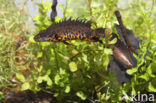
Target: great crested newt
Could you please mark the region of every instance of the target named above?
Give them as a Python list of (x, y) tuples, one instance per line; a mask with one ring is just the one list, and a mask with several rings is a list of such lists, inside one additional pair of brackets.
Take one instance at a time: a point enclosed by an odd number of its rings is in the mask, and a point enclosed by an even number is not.
[[(55, 23), (50, 26), (46, 29), (39, 32), (34, 38), (35, 41), (40, 42), (48, 41), (51, 42), (61, 42), (68, 43), (65, 41), (74, 40), (80, 40), (92, 42), (98, 42), (102, 43), (103, 42), (99, 39), (105, 37), (105, 32), (106, 28), (103, 28), (91, 29), (91, 22), (87, 22), (83, 20), (77, 20), (79, 19), (74, 20), (68, 19), (70, 20), (65, 20), (58, 23)], [(132, 68), (133, 66), (132, 60), (130, 56), (130, 53), (128, 49), (118, 37), (115, 33), (112, 33), (112, 35), (111, 39), (117, 38), (117, 42), (112, 46), (114, 46), (113, 51), (113, 56), (120, 62), (121, 62), (127, 66), (127, 68)]]

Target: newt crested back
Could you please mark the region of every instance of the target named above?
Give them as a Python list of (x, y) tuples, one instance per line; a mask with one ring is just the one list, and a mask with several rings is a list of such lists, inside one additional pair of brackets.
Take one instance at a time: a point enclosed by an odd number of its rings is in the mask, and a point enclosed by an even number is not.
[[(72, 40), (78, 40), (93, 41), (97, 41), (101, 36), (103, 39), (104, 35), (104, 32), (105, 28), (97, 29), (93, 30), (92, 28), (91, 30), (91, 24), (92, 23), (78, 20), (73, 20), (69, 19), (69, 20), (66, 21), (66, 20), (59, 23), (54, 24), (49, 27), (45, 30), (41, 31), (37, 36), (34, 37), (35, 41), (43, 41), (41, 42), (45, 41), (58, 42)], [(100, 35), (101, 34), (103, 35)]]

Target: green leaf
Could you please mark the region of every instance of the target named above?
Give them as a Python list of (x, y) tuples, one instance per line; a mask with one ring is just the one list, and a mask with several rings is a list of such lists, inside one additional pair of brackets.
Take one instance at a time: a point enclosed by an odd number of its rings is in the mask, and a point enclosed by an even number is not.
[(60, 68), (59, 72), (62, 76), (62, 74), (66, 74), (65, 69)]
[(65, 93), (69, 93), (70, 91), (70, 86), (66, 86)]
[(16, 78), (22, 82), (25, 82), (26, 81), (24, 76), (22, 74), (16, 73)]
[(82, 55), (83, 55), (82, 59), (87, 63), (88, 63), (87, 57), (88, 56), (83, 53)]
[(4, 93), (0, 91), (0, 100), (1, 100), (5, 98)]
[(156, 88), (153, 86), (151, 82), (150, 82), (148, 86), (149, 91), (152, 92), (156, 92)]
[(72, 53), (75, 54), (80, 53), (76, 50), (74, 49), (73, 48)]
[(58, 85), (60, 79), (61, 79), (59, 75), (60, 74), (56, 74), (54, 78), (55, 85), (56, 83)]
[(30, 88), (30, 84), (27, 82), (25, 82), (22, 86), (22, 90), (26, 90)]
[(60, 94), (58, 93), (54, 93), (54, 95), (52, 96), (56, 97)]
[(70, 58), (60, 53), (59, 52), (59, 56), (66, 60), (70, 60)]
[(43, 76), (39, 76), (39, 78), (37, 80), (38, 83), (42, 83), (42, 81), (46, 81), (48, 86), (51, 86), (52, 85), (52, 81), (50, 77), (47, 75)]
[(37, 56), (38, 58), (42, 57), (43, 53), (44, 52), (37, 52)]
[(149, 80), (148, 74), (146, 73), (138, 77), (141, 78), (147, 81)]
[(131, 75), (137, 72), (137, 68), (132, 68), (134, 69), (128, 69), (126, 72), (130, 75)]
[(70, 62), (69, 65), (70, 71), (73, 72), (77, 71), (77, 64), (74, 62)]
[(83, 100), (85, 100), (87, 98), (85, 94), (81, 91), (80, 91), (75, 94)]
[(43, 78), (40, 76), (39, 76), (37, 80), (38, 83), (42, 83)]
[(47, 85), (50, 86), (52, 86), (52, 80), (51, 79), (47, 74), (44, 78), (45, 81), (47, 81)]
[(104, 57), (105, 62), (104, 60), (103, 65), (106, 66), (107, 66), (109, 62), (109, 57), (110, 56), (106, 55)]
[(106, 48), (104, 50), (105, 55), (106, 54), (113, 54), (112, 49)]
[(29, 42), (35, 43), (34, 36), (30, 36), (29, 38)]
[(117, 38), (115, 38), (108, 43), (110, 44), (115, 44), (117, 42)]

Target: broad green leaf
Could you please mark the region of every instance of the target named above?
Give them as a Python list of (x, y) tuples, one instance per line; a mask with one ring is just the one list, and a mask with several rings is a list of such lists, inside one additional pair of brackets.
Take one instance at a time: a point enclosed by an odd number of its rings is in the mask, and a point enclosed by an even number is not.
[(110, 56), (106, 55), (105, 54), (104, 59), (103, 65), (106, 66), (108, 65), (109, 61), (109, 57)]
[(138, 77), (141, 78), (147, 81), (149, 80), (148, 74), (146, 73)]
[(75, 94), (83, 100), (85, 100), (87, 98), (85, 94), (81, 91), (80, 91)]
[(4, 93), (0, 91), (0, 99), (6, 98), (5, 97)]
[(52, 81), (50, 77), (47, 75), (43, 76), (39, 76), (39, 78), (37, 80), (38, 83), (43, 83), (41, 82), (46, 81), (48, 86), (51, 86), (52, 85)]
[(60, 94), (58, 93), (56, 93), (52, 96), (56, 97)]
[(43, 77), (39, 76), (37, 80), (38, 83), (42, 83), (43, 79)]
[(22, 82), (25, 82), (26, 81), (24, 76), (22, 74), (16, 73), (16, 78)]
[(40, 18), (40, 16), (39, 15), (35, 15), (35, 18), (34, 16), (33, 21), (38, 22)]
[(29, 42), (35, 43), (34, 36), (30, 36), (29, 38)]
[(87, 63), (88, 63), (87, 57), (88, 56), (83, 53), (83, 55), (82, 59)]
[(30, 84), (28, 82), (24, 82), (26, 83), (22, 84), (22, 90), (26, 90), (30, 88)]
[(50, 77), (47, 75), (46, 75), (44, 79), (46, 82), (47, 80), (47, 85), (50, 86), (52, 85), (52, 81)]
[(152, 65), (150, 64), (147, 69), (147, 72), (149, 76), (154, 78), (155, 76), (152, 72)]
[(60, 68), (60, 71), (59, 71), (61, 75), (64, 74), (66, 74), (65, 69)]
[(106, 48), (104, 50), (105, 55), (106, 54), (113, 54), (112, 49)]
[(48, 69), (46, 73), (46, 75), (50, 75), (51, 73), (51, 69)]
[(43, 53), (44, 52), (37, 52), (37, 56), (38, 58), (42, 57)]
[(55, 84), (59, 85), (58, 84), (60, 79), (61, 79), (59, 75), (60, 74), (56, 74), (56, 77), (55, 75), (54, 80)]
[(149, 91), (152, 92), (156, 92), (156, 87), (153, 86), (151, 82), (150, 82), (148, 86)]
[(72, 53), (75, 54), (80, 53), (76, 50), (74, 49), (73, 48)]
[(69, 60), (70, 58), (60, 53), (58, 53), (60, 57), (61, 57), (66, 60)]
[(115, 38), (108, 43), (110, 44), (115, 44), (117, 42), (117, 38)]
[(134, 69), (128, 69), (126, 72), (130, 75), (131, 75), (137, 72), (137, 68), (132, 68)]
[(65, 93), (69, 93), (70, 91), (70, 86), (66, 86)]
[(69, 65), (70, 71), (73, 72), (77, 71), (77, 64), (74, 62), (70, 62)]

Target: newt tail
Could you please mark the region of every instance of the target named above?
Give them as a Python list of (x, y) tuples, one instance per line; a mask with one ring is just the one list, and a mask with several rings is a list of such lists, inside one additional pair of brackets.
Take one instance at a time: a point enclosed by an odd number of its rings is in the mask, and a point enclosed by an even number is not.
[[(45, 30), (40, 31), (40, 33), (34, 37), (34, 40), (40, 42), (48, 41), (51, 42), (65, 42), (71, 40), (80, 40), (92, 42), (98, 42), (102, 43), (103, 42), (99, 39), (105, 37), (105, 32), (106, 28), (103, 28), (91, 29), (91, 22), (87, 22), (80, 20), (74, 20), (68, 19), (70, 20), (65, 20), (61, 22), (57, 23), (54, 24), (50, 26)], [(127, 68), (131, 68), (133, 67), (132, 60), (131, 60), (128, 48), (118, 39), (117, 35), (113, 33), (113, 35), (111, 39), (116, 38), (117, 38), (117, 42), (118, 43), (114, 44), (113, 55), (115, 58), (127, 66)]]

